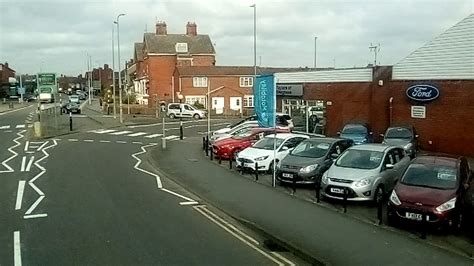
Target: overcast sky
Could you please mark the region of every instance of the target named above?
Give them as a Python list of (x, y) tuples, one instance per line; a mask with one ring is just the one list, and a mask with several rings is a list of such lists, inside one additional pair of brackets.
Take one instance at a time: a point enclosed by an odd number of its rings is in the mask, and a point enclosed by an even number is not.
[[(253, 10), (250, 6), (256, 0), (93, 0), (0, 0), (0, 62), (8, 61), (12, 68), (22, 73), (35, 73), (41, 70), (76, 75), (85, 72), (87, 68), (86, 54), (91, 54), (93, 65), (97, 66), (112, 62), (111, 37), (113, 22), (118, 14), (127, 13), (120, 20), (120, 37), (122, 62), (133, 57), (133, 43), (142, 41), (144, 31), (155, 32), (155, 20), (164, 21), (168, 24), (168, 33), (185, 33), (185, 26), (188, 21), (196, 22), (198, 34), (209, 34), (216, 48), (218, 65), (253, 65)], [(311, 67), (314, 63), (314, 37), (317, 36), (317, 67), (341, 67), (365, 66), (373, 61), (373, 55), (368, 48), (370, 44), (381, 44), (378, 63), (386, 65), (395, 64), (416, 49), (461, 20), (474, 12), (474, 0), (268, 0), (257, 0), (257, 63), (266, 66)]]

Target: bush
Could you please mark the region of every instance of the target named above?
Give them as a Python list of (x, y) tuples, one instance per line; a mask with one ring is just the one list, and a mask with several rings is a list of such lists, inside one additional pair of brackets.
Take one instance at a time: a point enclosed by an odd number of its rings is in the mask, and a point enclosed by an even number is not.
[(122, 103), (125, 104), (129, 104), (128, 100), (130, 100), (130, 104), (135, 104), (136, 102), (136, 94), (131, 92), (129, 97), (127, 94), (122, 95)]
[(204, 108), (205, 110), (205, 106), (203, 104), (196, 101), (193, 105), (195, 108), (203, 110)]

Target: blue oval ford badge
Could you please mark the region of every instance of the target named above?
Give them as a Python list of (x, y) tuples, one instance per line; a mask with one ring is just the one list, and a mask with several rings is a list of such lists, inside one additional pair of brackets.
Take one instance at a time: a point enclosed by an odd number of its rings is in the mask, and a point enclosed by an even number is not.
[(415, 101), (423, 102), (427, 102), (432, 101), (439, 97), (440, 94), (439, 89), (431, 85), (419, 84), (418, 85), (414, 85), (409, 87), (406, 91), (406, 93), (407, 97)]

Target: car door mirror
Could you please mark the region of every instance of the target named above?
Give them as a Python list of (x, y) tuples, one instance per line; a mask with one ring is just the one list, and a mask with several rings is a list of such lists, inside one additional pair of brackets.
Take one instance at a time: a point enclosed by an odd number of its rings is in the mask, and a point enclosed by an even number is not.
[(384, 134), (382, 133), (381, 132), (380, 137), (384, 137)]
[(341, 132), (339, 131), (336, 133), (339, 137), (341, 134)]
[(336, 153), (332, 153), (330, 156), (330, 158), (333, 160), (335, 160), (340, 156)]
[(394, 165), (392, 164), (386, 164), (385, 167), (385, 169), (393, 169), (394, 167)]
[(280, 151), (288, 151), (289, 149), (289, 147), (287, 146), (283, 146)]

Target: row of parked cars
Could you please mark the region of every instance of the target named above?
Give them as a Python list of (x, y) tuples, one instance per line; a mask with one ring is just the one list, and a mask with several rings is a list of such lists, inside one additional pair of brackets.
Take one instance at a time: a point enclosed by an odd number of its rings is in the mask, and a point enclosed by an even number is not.
[(291, 118), (284, 114), (277, 114), (278, 125), (276, 129), (259, 127), (253, 116), (236, 124), (214, 132), (210, 140), (212, 151), (214, 155), (223, 159), (235, 159), (238, 167), (259, 171), (275, 172), (276, 177), (281, 186), (286, 183), (317, 184), (324, 198), (354, 201), (371, 201), (377, 204), (384, 202), (388, 196), (388, 220), (395, 223), (401, 221), (421, 222), (423, 216), (429, 224), (440, 226), (459, 225), (466, 210), (473, 207), (467, 196), (473, 175), (465, 157), (435, 154), (416, 155), (417, 146), (416, 141), (417, 135), (412, 127), (394, 127), (386, 130), (383, 143), (369, 143), (371, 134), (367, 127), (363, 138), (353, 136), (363, 132), (357, 124), (346, 125), (337, 138), (331, 138), (320, 135), (291, 133), (292, 125)]

